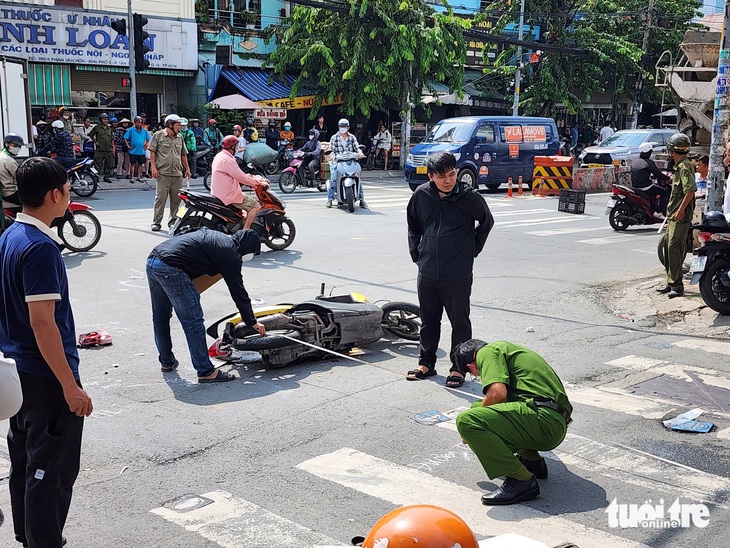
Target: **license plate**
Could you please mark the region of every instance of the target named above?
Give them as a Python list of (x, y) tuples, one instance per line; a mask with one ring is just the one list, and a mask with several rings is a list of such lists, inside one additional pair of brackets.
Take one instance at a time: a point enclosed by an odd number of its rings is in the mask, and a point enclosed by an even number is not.
[(186, 213), (187, 209), (184, 205), (180, 205), (177, 212), (177, 217), (180, 218), (184, 217), (185, 213)]
[(615, 206), (617, 202), (614, 198), (609, 198), (606, 204), (606, 208), (605, 215), (608, 215), (612, 210)]
[(91, 167), (90, 170), (93, 174), (98, 175), (98, 171), (95, 167)]
[(705, 271), (706, 260), (707, 262), (707, 256), (695, 256), (693, 259), (691, 268), (690, 269), (690, 273), (701, 272)]
[(420, 166), (416, 167), (416, 173), (419, 174), (426, 174), (427, 172), (427, 167), (425, 166)]

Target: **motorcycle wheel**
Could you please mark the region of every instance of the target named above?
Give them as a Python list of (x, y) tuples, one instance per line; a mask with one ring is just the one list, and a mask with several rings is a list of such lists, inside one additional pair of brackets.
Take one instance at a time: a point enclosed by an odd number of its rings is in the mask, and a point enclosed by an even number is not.
[(345, 187), (345, 197), (348, 210), (350, 213), (354, 213), (354, 185), (349, 187)]
[(212, 171), (207, 171), (203, 178), (203, 183), (205, 188), (210, 191), (211, 187), (211, 181)]
[(92, 173), (86, 171), (82, 176), (75, 173), (72, 187), (72, 191), (80, 197), (90, 197), (97, 191), (99, 178)]
[(263, 171), (267, 175), (272, 175), (277, 173), (279, 169), (279, 160), (278, 158), (262, 166)]
[(294, 330), (271, 330), (262, 336), (258, 335), (252, 335), (247, 337), (234, 339), (230, 346), (240, 351), (260, 351), (281, 348), (295, 344), (294, 342), (280, 335), (286, 335), (301, 341), (301, 332)]
[(266, 239), (263, 243), (272, 250), (282, 250), (287, 248), (293, 242), (296, 235), (296, 229), (294, 223), (289, 219), (285, 219), (270, 226), (269, 233)]
[(724, 286), (720, 280), (720, 277), (727, 274), (730, 269), (730, 262), (726, 259), (718, 259), (711, 262), (702, 276), (699, 283), (700, 293), (704, 301), (709, 307), (722, 315), (730, 315), (730, 288)]
[(631, 211), (628, 206), (621, 204), (617, 204), (611, 211), (609, 215), (609, 223), (612, 228), (617, 231), (624, 231), (632, 224), (626, 219), (631, 216)]
[(101, 225), (98, 219), (94, 215), (87, 211), (77, 211), (73, 213), (73, 222), (69, 221), (64, 221), (58, 228), (58, 234), (64, 243), (66, 248), (71, 251), (78, 252), (88, 251), (94, 247), (99, 241), (101, 237)]
[(382, 327), (384, 331), (403, 339), (411, 341), (418, 341), (420, 337), (421, 320), (420, 319), (420, 307), (414, 304), (405, 302), (390, 302), (381, 307), (383, 312), (382, 321)]
[(297, 186), (297, 179), (294, 173), (287, 171), (282, 173), (279, 179), (279, 186), (282, 192), (286, 194), (293, 193)]
[(373, 170), (375, 166), (375, 159), (373, 154), (369, 154), (367, 158), (366, 164), (365, 166), (367, 170)]
[(317, 190), (320, 192), (324, 192), (327, 190), (326, 183), (327, 182), (320, 182), (317, 186)]

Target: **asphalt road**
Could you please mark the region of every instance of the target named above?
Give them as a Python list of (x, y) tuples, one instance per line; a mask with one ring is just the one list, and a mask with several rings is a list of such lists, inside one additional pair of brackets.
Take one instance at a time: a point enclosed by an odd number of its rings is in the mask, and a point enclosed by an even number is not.
[[(94, 400), (95, 413), (86, 421), (82, 467), (65, 533), (71, 547), (216, 547), (345, 546), (389, 510), (405, 504), (426, 503), (442, 505), (462, 515), (486, 546), (507, 546), (504, 534), (513, 533), (553, 546), (570, 540), (582, 548), (624, 546), (727, 546), (730, 399), (729, 342), (665, 331), (648, 323), (623, 321), (629, 310), (613, 310), (606, 304), (615, 283), (634, 284), (661, 273), (655, 254), (655, 229), (613, 233), (603, 213), (606, 195), (589, 195), (585, 215), (559, 213), (557, 198), (506, 198), (506, 190), (484, 193), (496, 219), (496, 227), (476, 263), (471, 315), (475, 335), (486, 340), (506, 339), (530, 347), (545, 356), (568, 386), (575, 419), (563, 444), (547, 455), (550, 473), (537, 500), (504, 509), (482, 507), (478, 497), (500, 483), (488, 480), (473, 454), (461, 444), (452, 420), (433, 427), (417, 423), (413, 415), (430, 410), (446, 413), (473, 403), (481, 391), (477, 380), (458, 390), (445, 389), (449, 330), (445, 322), (437, 376), (425, 381), (406, 382), (404, 373), (416, 365), (417, 345), (387, 338), (363, 350), (364, 365), (337, 358), (267, 370), (253, 358), (231, 368), (241, 379), (224, 385), (197, 386), (180, 325), (173, 320), (173, 339), (181, 365), (176, 374), (161, 375), (152, 338), (149, 296), (143, 273), (148, 251), (168, 235), (149, 232), (153, 191), (104, 189), (88, 200), (105, 227), (100, 245), (89, 253), (65, 254), (78, 333), (102, 327), (113, 335), (114, 346), (80, 350), (82, 381)], [(365, 189), (370, 210), (325, 209), (325, 194), (300, 189), (285, 199), (298, 231), (291, 249), (264, 253), (244, 266), (245, 284), (252, 296), (268, 304), (305, 300), (317, 295), (322, 281), (336, 293), (358, 291), (373, 300), (415, 301), (416, 271), (406, 251), (405, 207), (411, 192), (401, 179), (371, 176)], [(609, 503), (643, 505), (644, 517), (670, 517), (669, 507), (679, 498), (678, 504), (706, 504), (710, 516), (669, 528), (610, 525)], [(707, 435), (668, 431), (659, 421), (699, 406), (717, 427)], [(213, 321), (235, 310), (223, 282), (203, 294), (205, 319)], [(12, 527), (0, 527), (0, 546), (13, 546)], [(0, 505), (9, 515), (9, 495), (0, 489)], [(701, 510), (684, 506), (686, 516)]]

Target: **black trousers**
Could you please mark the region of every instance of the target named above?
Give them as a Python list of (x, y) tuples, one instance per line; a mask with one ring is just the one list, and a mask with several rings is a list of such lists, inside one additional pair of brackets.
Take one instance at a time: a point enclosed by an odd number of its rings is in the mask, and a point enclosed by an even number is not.
[(9, 484), (15, 536), (17, 541), (32, 548), (60, 548), (62, 544), (62, 533), (71, 503), (73, 485), (79, 472), (83, 419), (70, 411), (58, 380), (19, 372), (23, 396), (22, 406), (18, 414), (10, 418), (10, 428), (7, 441), (11, 463)]
[(455, 346), (473, 337), (470, 319), (470, 299), (472, 279), (439, 281), (425, 278), (419, 276), (417, 280), (417, 290), (421, 317), (420, 348), (419, 365), (424, 365), (434, 369), (436, 362), (436, 354), (440, 340), (442, 315), (445, 310), (452, 328), (450, 357), (452, 364), (450, 371), (455, 370), (453, 355)]

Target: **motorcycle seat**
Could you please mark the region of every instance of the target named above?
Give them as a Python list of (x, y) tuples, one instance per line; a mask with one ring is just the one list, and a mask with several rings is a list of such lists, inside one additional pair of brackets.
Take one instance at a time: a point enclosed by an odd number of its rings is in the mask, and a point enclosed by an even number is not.
[(185, 191), (187, 195), (199, 201), (207, 202), (223, 207), (225, 207), (235, 212), (240, 212), (240, 209), (234, 207), (230, 205), (226, 206), (221, 200), (208, 194), (196, 193), (198, 192)]

